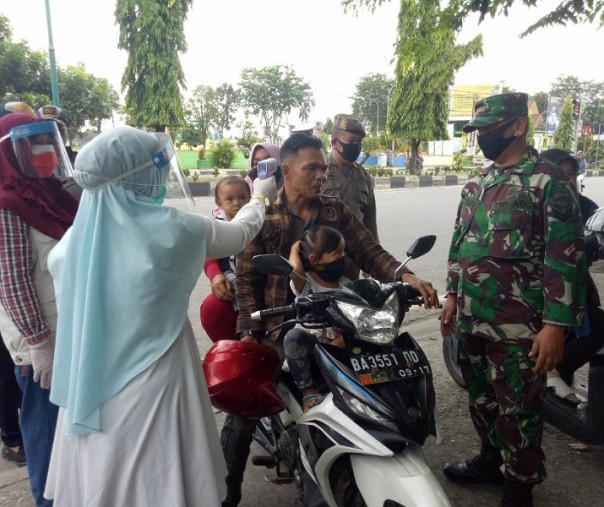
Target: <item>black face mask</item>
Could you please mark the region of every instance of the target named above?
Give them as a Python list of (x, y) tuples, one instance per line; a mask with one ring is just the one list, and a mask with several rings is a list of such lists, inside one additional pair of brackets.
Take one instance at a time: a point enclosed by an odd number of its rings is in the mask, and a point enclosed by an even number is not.
[(350, 162), (356, 161), (360, 154), (362, 149), (362, 143), (344, 143), (338, 140), (338, 143), (342, 146), (342, 151), (340, 154), (344, 159)]
[(322, 279), (328, 282), (334, 282), (343, 276), (346, 261), (345, 256), (337, 260), (320, 266), (320, 270), (316, 270), (317, 275)]
[(487, 133), (478, 136), (477, 139), (478, 144), (484, 155), (487, 159), (494, 161), (517, 139), (517, 136), (512, 136), (504, 139), (503, 134), (505, 131), (516, 119), (506, 122), (506, 123)]

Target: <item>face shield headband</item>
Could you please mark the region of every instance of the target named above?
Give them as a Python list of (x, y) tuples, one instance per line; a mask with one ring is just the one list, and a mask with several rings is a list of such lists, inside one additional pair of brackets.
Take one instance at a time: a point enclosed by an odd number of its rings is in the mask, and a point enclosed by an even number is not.
[[(121, 184), (134, 190), (135, 194), (143, 194), (153, 199), (157, 204), (162, 204), (165, 198), (174, 199), (186, 199), (191, 207), (196, 206), (188, 184), (179, 163), (170, 135), (162, 133), (154, 133), (158, 139), (159, 143), (158, 151), (154, 152), (149, 160), (114, 178), (107, 179), (93, 188), (96, 190), (112, 184)], [(130, 177), (148, 169), (158, 172), (149, 175), (150, 177), (135, 181)], [(99, 175), (90, 173), (81, 169), (75, 169), (75, 173), (87, 175), (97, 180), (102, 179)], [(125, 181), (128, 177), (131, 181)]]
[(4, 136), (0, 139), (0, 143), (10, 139), (21, 172), (24, 176), (32, 178), (49, 177), (53, 176), (63, 179), (72, 176), (73, 170), (68, 156), (66, 152), (57, 126), (54, 121), (44, 121), (42, 122), (34, 122), (14, 127)]

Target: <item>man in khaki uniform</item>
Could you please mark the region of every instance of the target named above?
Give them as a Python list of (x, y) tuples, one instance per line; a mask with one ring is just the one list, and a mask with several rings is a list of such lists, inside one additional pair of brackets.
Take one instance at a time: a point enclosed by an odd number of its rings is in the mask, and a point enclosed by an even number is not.
[[(361, 152), (363, 139), (366, 135), (363, 125), (352, 116), (344, 114), (338, 114), (335, 118), (331, 134), (331, 150), (327, 162), (326, 180), (321, 189), (322, 194), (336, 197), (343, 201), (372, 234), (375, 241), (379, 243), (377, 228), (376, 206), (373, 180), (364, 168), (356, 162)], [(359, 268), (349, 261), (344, 275), (351, 279), (356, 279), (359, 275)]]

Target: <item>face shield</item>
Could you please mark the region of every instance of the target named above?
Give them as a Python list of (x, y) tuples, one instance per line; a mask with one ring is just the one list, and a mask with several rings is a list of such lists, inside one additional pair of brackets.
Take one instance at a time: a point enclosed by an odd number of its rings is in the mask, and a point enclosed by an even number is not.
[(171, 199), (185, 199), (193, 207), (195, 204), (190, 188), (176, 155), (174, 146), (169, 135), (162, 133), (155, 133), (160, 142), (160, 150), (153, 155), (153, 162), (155, 167), (158, 168), (158, 164), (163, 164), (162, 172), (167, 165), (167, 179), (165, 185), (166, 192), (165, 197)]
[(81, 179), (80, 183), (83, 187), (93, 191), (109, 185), (119, 184), (132, 191), (138, 196), (150, 199), (158, 204), (162, 204), (166, 198), (173, 200), (186, 200), (190, 206), (194, 206), (194, 201), (184, 174), (177, 159), (175, 150), (169, 135), (161, 133), (154, 133), (158, 140), (158, 147), (151, 155), (149, 160), (113, 178), (105, 179), (98, 174), (93, 174), (78, 166), (79, 157), (76, 163), (76, 180)]
[(11, 142), (21, 171), (24, 176), (33, 178), (54, 176), (62, 179), (72, 176), (73, 170), (68, 156), (65, 149), (57, 126), (54, 121), (43, 121), (30, 123), (12, 128), (6, 136), (0, 138), (0, 142)]

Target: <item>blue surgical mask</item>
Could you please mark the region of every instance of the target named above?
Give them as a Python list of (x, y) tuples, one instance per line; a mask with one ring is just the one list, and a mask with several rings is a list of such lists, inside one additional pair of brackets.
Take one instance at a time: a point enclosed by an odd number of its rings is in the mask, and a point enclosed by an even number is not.
[(165, 184), (162, 186), (162, 190), (161, 193), (157, 196), (153, 198), (154, 202), (159, 205), (162, 205), (164, 201), (167, 194), (167, 187)]

